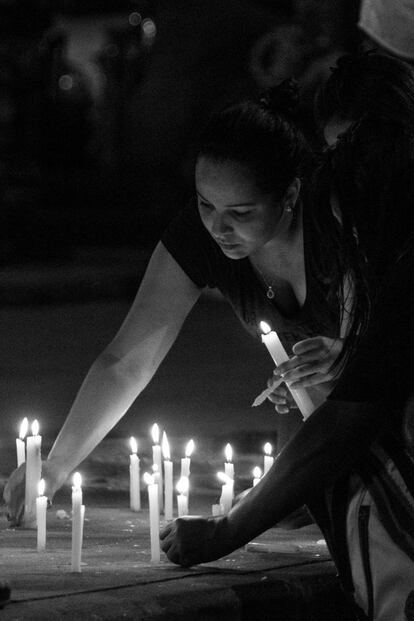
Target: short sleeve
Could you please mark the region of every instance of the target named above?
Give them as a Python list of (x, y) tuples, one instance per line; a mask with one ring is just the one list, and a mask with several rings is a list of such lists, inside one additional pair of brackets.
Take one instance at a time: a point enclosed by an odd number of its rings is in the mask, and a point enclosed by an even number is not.
[(195, 201), (191, 200), (172, 220), (161, 237), (161, 241), (168, 251), (192, 281), (200, 288), (217, 286), (217, 265), (218, 261), (216, 245), (202, 224)]

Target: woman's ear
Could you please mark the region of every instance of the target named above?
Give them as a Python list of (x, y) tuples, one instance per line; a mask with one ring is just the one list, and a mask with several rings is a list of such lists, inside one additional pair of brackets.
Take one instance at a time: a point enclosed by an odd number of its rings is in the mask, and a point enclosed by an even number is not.
[(294, 179), (288, 187), (285, 193), (283, 202), (284, 202), (285, 207), (289, 207), (292, 211), (295, 207), (300, 194), (301, 186), (301, 180), (296, 177)]

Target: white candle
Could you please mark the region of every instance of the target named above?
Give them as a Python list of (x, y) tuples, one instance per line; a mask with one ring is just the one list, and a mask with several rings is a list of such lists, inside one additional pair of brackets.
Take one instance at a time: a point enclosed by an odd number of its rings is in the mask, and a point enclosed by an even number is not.
[(28, 420), (26, 416), (22, 421), (19, 432), (19, 436), (16, 440), (17, 467), (26, 462), (26, 452), (25, 439), (28, 429)]
[(144, 480), (147, 485), (149, 502), (150, 531), (151, 551), (151, 561), (156, 562), (160, 562), (160, 552), (159, 529), (159, 515), (158, 492), (158, 485), (154, 482), (154, 478), (148, 473), (144, 473)]
[(195, 445), (193, 440), (191, 439), (187, 444), (185, 450), (185, 457), (181, 459), (181, 477), (189, 477), (190, 475), (190, 470), (191, 456), (193, 452)]
[(131, 452), (130, 457), (130, 508), (134, 511), (138, 511), (141, 509), (140, 492), (140, 461), (137, 454), (138, 449), (136, 439), (131, 436), (130, 441)]
[(161, 447), (159, 443), (160, 435), (159, 427), (157, 423), (153, 424), (151, 432), (153, 441), (152, 454), (153, 452), (153, 463), (157, 466), (157, 470), (159, 474), (158, 483), (158, 493), (159, 509), (162, 510), (163, 508), (163, 488), (162, 465), (162, 458)]
[(188, 477), (181, 477), (177, 483), (176, 488), (178, 493), (177, 498), (178, 517), (188, 515), (188, 501), (189, 481)]
[(225, 447), (225, 456), (226, 460), (224, 464), (224, 471), (227, 476), (233, 479), (234, 479), (234, 465), (232, 462), (233, 457), (233, 453), (231, 445), (228, 443)]
[[(270, 326), (266, 322), (262, 321), (260, 323), (260, 327), (263, 333), (262, 336), (262, 341), (266, 346), (274, 362), (277, 366), (289, 360), (289, 358), (276, 332), (271, 330)], [(285, 382), (290, 391), (305, 421), (312, 413), (316, 408), (305, 388), (296, 389), (290, 388), (290, 382)]]
[(272, 446), (268, 441), (264, 446), (264, 475), (266, 474), (273, 465), (274, 461), (274, 457), (271, 455), (272, 451)]
[(162, 440), (162, 451), (164, 459), (164, 514), (166, 520), (173, 520), (173, 464), (171, 460), (170, 449), (166, 432), (164, 430)]
[(212, 507), (212, 516), (218, 516), (223, 514), (223, 508), (221, 504), (213, 504)]
[(82, 482), (81, 473), (77, 472), (73, 474), (72, 499), (72, 538), (71, 561), (71, 572), (81, 573), (81, 559), (83, 535), (83, 527), (85, 507), (82, 503), (83, 496), (81, 486)]
[(253, 487), (257, 485), (259, 482), (262, 476), (262, 472), (260, 468), (256, 466), (253, 470)]
[(221, 495), (220, 500), (220, 504), (223, 508), (223, 513), (228, 513), (232, 506), (234, 490), (234, 480), (223, 472), (219, 472), (217, 475), (219, 479), (223, 482)]
[(24, 524), (28, 527), (36, 527), (36, 501), (38, 485), (41, 478), (41, 437), (39, 434), (39, 425), (36, 419), (32, 424), (32, 436), (27, 436), (27, 443), (25, 492), (25, 501)]
[(36, 499), (36, 510), (37, 532), (37, 551), (43, 551), (46, 546), (46, 520), (47, 502), (47, 498), (44, 494), (45, 488), (45, 484), (44, 479), (40, 479), (38, 486), (38, 496)]

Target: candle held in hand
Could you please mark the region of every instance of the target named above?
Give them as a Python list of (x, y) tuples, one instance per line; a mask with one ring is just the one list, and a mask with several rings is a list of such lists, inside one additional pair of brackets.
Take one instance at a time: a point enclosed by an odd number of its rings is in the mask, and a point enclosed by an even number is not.
[(81, 573), (81, 560), (83, 536), (83, 525), (84, 521), (85, 507), (82, 503), (83, 498), (82, 487), (82, 478), (79, 472), (75, 472), (73, 476), (72, 499), (72, 537), (71, 560), (71, 571), (75, 573)]
[[(271, 330), (270, 326), (266, 322), (262, 321), (260, 323), (260, 328), (263, 332), (262, 337), (262, 341), (266, 346), (274, 362), (277, 366), (289, 360), (289, 358), (278, 336), (275, 331)], [(290, 387), (290, 383), (286, 381), (286, 385), (289, 389), (302, 415), (305, 420), (311, 415), (316, 408), (309, 395), (306, 390), (302, 388), (298, 389), (294, 389)]]
[(151, 552), (151, 562), (160, 562), (160, 552), (159, 529), (159, 515), (158, 492), (158, 485), (154, 482), (154, 478), (148, 473), (144, 473), (144, 481), (147, 485), (149, 504), (150, 530)]
[(32, 528), (36, 527), (36, 501), (38, 486), (41, 476), (41, 437), (39, 434), (39, 425), (37, 419), (32, 422), (32, 435), (27, 437), (27, 443), (25, 493), (25, 500), (24, 523), (26, 527)]
[(166, 432), (164, 430), (162, 441), (162, 450), (164, 461), (164, 514), (166, 520), (173, 520), (173, 464), (171, 460), (170, 448)]
[(45, 483), (43, 479), (41, 479), (38, 485), (38, 496), (36, 499), (36, 510), (37, 532), (37, 550), (41, 551), (45, 550), (46, 546), (46, 522), (47, 502), (47, 498), (44, 494), (45, 488)]
[(135, 438), (131, 436), (130, 441), (130, 446), (131, 450), (130, 459), (130, 508), (134, 511), (138, 511), (141, 509), (140, 492), (140, 461), (137, 454), (138, 447), (137, 446), (137, 442)]

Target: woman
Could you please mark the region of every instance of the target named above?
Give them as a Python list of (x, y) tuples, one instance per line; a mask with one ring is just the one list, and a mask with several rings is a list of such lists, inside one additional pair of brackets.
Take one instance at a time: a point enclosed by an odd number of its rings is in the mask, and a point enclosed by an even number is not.
[(331, 263), (331, 285), (336, 288), (339, 272), (352, 274), (353, 304), (351, 325), (340, 356), (346, 367), (331, 394), (303, 425), (278, 456), (273, 467), (257, 486), (224, 517), (180, 519), (167, 526), (161, 534), (164, 550), (173, 562), (188, 565), (218, 558), (243, 545), (305, 503), (309, 506), (324, 533), (344, 584), (368, 619), (402, 621), (407, 619), (414, 594), (414, 455), (404, 435), (404, 415), (411, 415), (414, 381), (412, 353), (414, 349), (414, 237), (412, 218), (414, 187), (414, 132), (403, 123), (368, 118), (351, 126), (339, 140), (335, 148), (328, 151), (316, 178), (314, 199), (328, 222), (332, 208), (342, 221), (334, 239), (321, 230), (320, 241), (329, 257), (334, 243), (337, 247), (337, 259)]
[[(322, 363), (328, 369), (340, 350), (339, 304), (335, 295), (326, 305), (327, 284), (323, 281), (321, 257), (312, 250), (312, 238), (316, 233), (317, 217), (307, 211), (306, 196), (307, 174), (312, 162), (310, 151), (301, 133), (287, 116), (297, 97), (294, 85), (289, 81), (277, 89), (268, 98), (229, 105), (214, 115), (201, 138), (195, 176), (197, 196), (169, 227), (153, 254), (133, 305), (119, 332), (93, 365), (43, 467), (43, 475), (51, 498), (70, 473), (88, 455), (124, 414), (152, 377), (177, 336), (187, 315), (205, 287), (218, 287), (248, 330), (257, 337), (259, 321), (264, 319), (277, 330), (287, 350), (301, 340), (310, 351), (308, 373), (317, 373)], [(4, 492), (12, 521), (19, 523), (22, 517), (23, 505), (22, 470), (11, 477)], [(293, 429), (287, 428), (280, 435), (281, 444), (291, 435)], [(325, 387), (312, 396), (319, 402), (325, 398)], [(315, 334), (324, 337), (312, 347)], [(300, 419), (298, 414), (293, 422), (296, 427)], [(336, 227), (335, 220), (330, 218), (331, 227)], [(321, 382), (329, 378), (322, 374)]]

